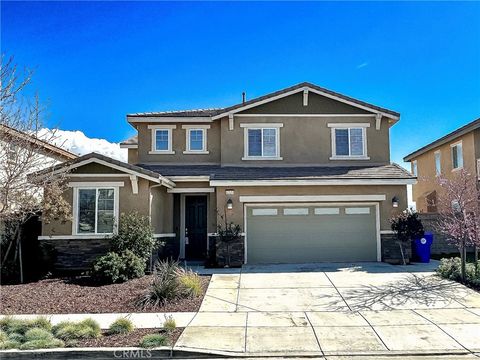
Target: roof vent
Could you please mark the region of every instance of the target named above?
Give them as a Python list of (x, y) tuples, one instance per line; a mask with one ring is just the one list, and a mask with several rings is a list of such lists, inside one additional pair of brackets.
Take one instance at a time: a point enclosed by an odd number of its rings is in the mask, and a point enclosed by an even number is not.
[(242, 103), (245, 103), (246, 101), (246, 92), (242, 92)]

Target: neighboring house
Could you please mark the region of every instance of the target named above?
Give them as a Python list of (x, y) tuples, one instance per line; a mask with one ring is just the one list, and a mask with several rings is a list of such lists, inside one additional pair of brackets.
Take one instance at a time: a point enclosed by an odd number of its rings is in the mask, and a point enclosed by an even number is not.
[(474, 177), (478, 180), (480, 179), (480, 118), (479, 118), (425, 146), (406, 156), (403, 161), (411, 162), (412, 172), (419, 179), (418, 183), (413, 186), (413, 199), (416, 203), (417, 210), (422, 212), (435, 213), (437, 210), (436, 206), (438, 187), (436, 180), (438, 174), (448, 178), (458, 170), (463, 168), (471, 172)]
[(391, 235), (389, 218), (407, 206), (407, 185), (416, 182), (415, 177), (398, 165), (390, 163), (389, 130), (400, 118), (398, 113), (345, 96), (309, 83), (303, 83), (226, 108), (199, 110), (127, 114), (127, 120), (137, 131), (137, 135), (121, 144), (129, 152), (127, 164), (96, 154), (89, 154), (55, 167), (55, 171), (70, 171), (70, 188), (64, 196), (73, 204), (74, 222), (65, 224), (56, 223), (44, 225), (41, 239), (55, 246), (59, 252), (60, 267), (84, 267), (109, 244), (105, 238), (115, 231), (114, 221), (120, 213), (134, 211), (150, 216), (156, 237), (165, 240), (167, 254), (180, 259), (203, 260), (213, 251), (222, 262), (225, 254), (214, 248), (217, 226), (223, 223), (222, 216), (242, 227), (243, 236), (240, 242), (231, 246), (234, 263), (293, 263), (335, 261), (381, 261), (387, 245), (381, 246)]
[[(35, 155), (26, 157), (35, 163), (33, 165), (22, 166), (30, 171), (38, 171), (44, 168), (60, 163), (71, 160), (76, 159), (78, 156), (68, 151), (36, 137), (2, 124), (0, 124), (0, 209), (2, 205), (2, 196), (1, 196), (3, 184), (10, 181), (7, 179), (9, 172), (15, 173), (20, 166), (17, 164), (19, 155), (22, 151), (28, 151)], [(25, 173), (25, 179), (20, 181), (27, 181)], [(14, 176), (15, 180), (18, 176)], [(12, 169), (11, 167), (17, 167)]]

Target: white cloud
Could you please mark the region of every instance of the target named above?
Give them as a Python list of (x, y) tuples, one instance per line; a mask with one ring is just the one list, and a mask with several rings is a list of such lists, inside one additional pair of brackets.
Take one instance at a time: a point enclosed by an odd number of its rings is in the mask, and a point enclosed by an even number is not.
[(364, 62), (356, 66), (357, 69), (360, 69), (369, 65), (369, 64), (368, 62)]
[[(119, 143), (113, 143), (103, 139), (87, 137), (82, 131), (76, 131), (56, 130), (55, 135), (56, 139), (52, 142), (56, 145), (78, 155), (83, 155), (88, 153), (95, 152), (122, 161), (127, 162), (127, 149), (121, 149)], [(40, 132), (40, 138), (43, 132), (49, 132), (49, 129), (42, 129)]]

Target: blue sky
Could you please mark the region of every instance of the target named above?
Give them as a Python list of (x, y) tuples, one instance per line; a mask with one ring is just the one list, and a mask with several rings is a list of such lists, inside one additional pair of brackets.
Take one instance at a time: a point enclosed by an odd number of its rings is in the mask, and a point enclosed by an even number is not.
[(56, 125), (65, 130), (81, 130), (91, 137), (98, 137), (117, 142), (133, 134), (133, 129), (125, 122), (125, 114), (133, 112), (228, 106), (240, 101), (243, 90), (249, 99), (306, 80), (359, 99), (400, 112), (402, 120), (391, 129), (392, 161), (400, 162), (403, 156), (422, 145), (480, 116), (480, 2), (421, 2), (417, 3), (371, 2), (240, 3), (204, 2), (3, 2), (1, 6), (1, 52), (16, 57), (16, 63), (36, 69), (33, 86), (48, 103), (50, 126)]

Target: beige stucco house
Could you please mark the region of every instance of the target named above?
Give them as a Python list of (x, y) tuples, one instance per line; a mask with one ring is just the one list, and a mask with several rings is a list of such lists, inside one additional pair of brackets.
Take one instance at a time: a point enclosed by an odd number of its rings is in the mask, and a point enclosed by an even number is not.
[(398, 113), (307, 83), (302, 83), (228, 108), (129, 114), (126, 120), (138, 131), (136, 136), (123, 142), (121, 146), (128, 149), (128, 165), (97, 154), (90, 154), (56, 167), (55, 171), (69, 170), (69, 190), (64, 194), (73, 206), (73, 222), (45, 224), (40, 240), (56, 246), (65, 267), (85, 265), (108, 244), (108, 237), (115, 229), (115, 221), (121, 213), (135, 210), (150, 217), (156, 237), (165, 240), (165, 255), (188, 260), (203, 260), (209, 255), (221, 260), (222, 256), (215, 234), (224, 217), (242, 227), (243, 238), (232, 247), (234, 263), (295, 263), (333, 261), (381, 261), (387, 247), (382, 245), (391, 234), (388, 218), (407, 206), (407, 185), (416, 182), (415, 177), (398, 165), (390, 163), (389, 130), (400, 118)]
[(403, 160), (411, 163), (413, 174), (419, 177), (419, 181), (413, 187), (413, 199), (416, 203), (417, 210), (423, 212), (434, 213), (438, 210), (435, 205), (439, 188), (436, 178), (440, 175), (449, 178), (457, 171), (461, 169), (467, 169), (478, 180), (480, 180), (480, 118), (479, 118), (448, 134), (433, 142), (428, 144), (408, 155)]

